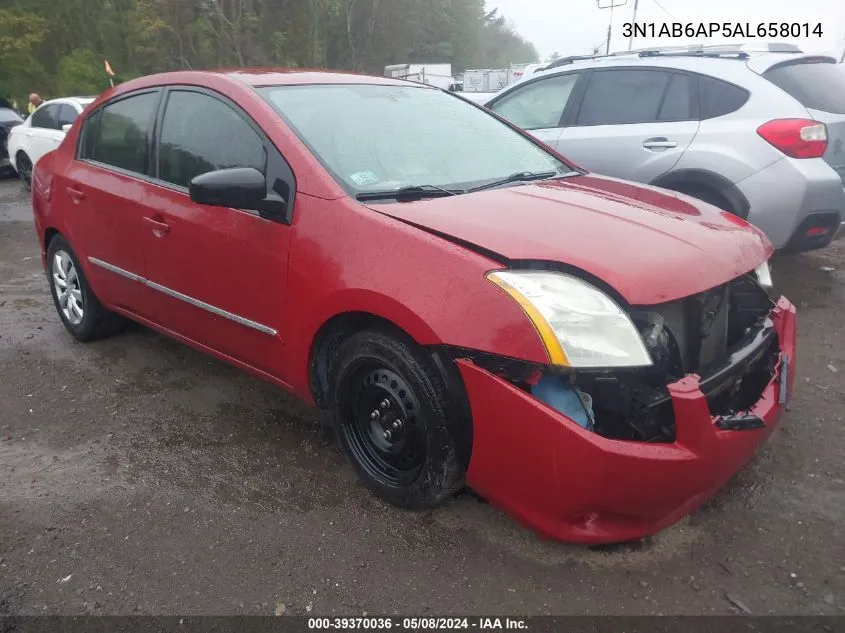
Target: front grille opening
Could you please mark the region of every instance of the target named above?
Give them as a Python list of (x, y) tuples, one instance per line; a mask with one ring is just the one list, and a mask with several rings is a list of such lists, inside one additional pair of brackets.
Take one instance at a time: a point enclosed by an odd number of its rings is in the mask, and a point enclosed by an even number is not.
[[(575, 381), (578, 387), (592, 397), (596, 432), (608, 438), (648, 442), (673, 442), (676, 437), (676, 424), (667, 386), (691, 373), (699, 374), (703, 381), (713, 368), (726, 362), (733, 352), (748, 345), (754, 334), (763, 328), (775, 304), (751, 275), (745, 275), (721, 286), (688, 298), (655, 306), (632, 309), (630, 315), (640, 332), (653, 360), (653, 366), (646, 369), (593, 373), (578, 372)], [(769, 348), (750, 366), (737, 370), (740, 374), (729, 378), (708, 401), (712, 414), (726, 416), (752, 407), (759, 399), (775, 371), (779, 350), (777, 337), (772, 335)]]
[(712, 416), (726, 417), (748, 412), (759, 400), (775, 373), (780, 359), (780, 351), (777, 336), (772, 336), (768, 342), (763, 353), (755, 360), (742, 368), (734, 375), (727, 377), (725, 381), (705, 393), (709, 409)]
[(655, 370), (662, 373), (667, 384), (691, 373), (695, 373), (727, 357), (730, 350), (740, 343), (742, 339), (770, 313), (775, 305), (766, 292), (749, 274), (736, 279), (729, 283), (693, 296), (664, 304), (631, 310), (632, 319), (639, 329), (655, 363)]

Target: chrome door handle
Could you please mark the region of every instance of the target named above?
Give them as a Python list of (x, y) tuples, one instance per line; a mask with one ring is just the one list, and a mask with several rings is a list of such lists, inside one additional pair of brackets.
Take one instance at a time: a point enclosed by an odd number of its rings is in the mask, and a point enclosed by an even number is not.
[(665, 149), (674, 148), (678, 146), (677, 142), (667, 140), (650, 140), (643, 142), (642, 147), (648, 149)]

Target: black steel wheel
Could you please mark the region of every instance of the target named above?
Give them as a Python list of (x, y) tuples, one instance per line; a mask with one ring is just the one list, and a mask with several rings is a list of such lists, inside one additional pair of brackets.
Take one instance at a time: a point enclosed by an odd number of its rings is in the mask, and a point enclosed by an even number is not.
[(343, 430), (354, 458), (366, 471), (368, 476), (388, 486), (407, 485), (417, 477), (424, 463), (426, 454), (425, 427), (419, 417), (420, 407), (411, 389), (402, 377), (379, 362), (362, 361), (342, 387), (339, 397), (346, 421)]
[(32, 164), (29, 158), (25, 153), (21, 151), (18, 154), (16, 162), (19, 176), (27, 190), (31, 190), (32, 168)]
[(341, 345), (332, 365), (334, 424), (338, 440), (361, 478), (378, 496), (400, 507), (419, 509), (433, 507), (452, 495), (463, 486), (465, 471), (459, 460), (457, 443), (463, 421), (451, 415), (443, 380), (424, 351), (403, 337), (378, 331), (364, 331), (353, 335)]

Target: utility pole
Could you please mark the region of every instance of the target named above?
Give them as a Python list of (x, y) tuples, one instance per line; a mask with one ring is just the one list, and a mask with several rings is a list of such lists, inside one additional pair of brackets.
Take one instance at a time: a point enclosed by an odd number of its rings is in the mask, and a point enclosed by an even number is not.
[(606, 49), (606, 54), (610, 54), (610, 46), (612, 33), (613, 13), (613, 9), (626, 5), (628, 0), (596, 0), (599, 9), (610, 9), (610, 17), (607, 34)]
[(628, 49), (630, 51), (632, 50), (632, 46), (635, 28), (636, 28), (636, 20), (639, 0), (634, 0), (631, 35), (629, 36)]

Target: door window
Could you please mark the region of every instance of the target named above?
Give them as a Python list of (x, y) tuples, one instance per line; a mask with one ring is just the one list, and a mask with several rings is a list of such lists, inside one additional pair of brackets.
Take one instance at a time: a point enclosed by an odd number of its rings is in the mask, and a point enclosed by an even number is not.
[(81, 136), (79, 143), (79, 158), (83, 160), (93, 160), (94, 145), (96, 138), (98, 124), (102, 110), (98, 109), (86, 117), (82, 125)]
[(692, 80), (689, 75), (681, 74), (672, 74), (661, 105), (658, 116), (658, 120), (662, 122), (685, 121), (693, 120), (691, 95), (692, 85)]
[(492, 110), (521, 128), (530, 130), (559, 127), (564, 110), (571, 96), (579, 75), (574, 73), (549, 77), (531, 82), (514, 90), (497, 101), (491, 106)]
[(32, 128), (50, 129), (54, 130), (59, 129), (58, 120), (59, 105), (55, 104), (48, 104), (34, 112), (32, 115), (32, 119), (30, 124)]
[(58, 129), (62, 129), (63, 126), (73, 124), (78, 115), (76, 109), (72, 106), (68, 104), (61, 104), (58, 115)]
[(701, 75), (699, 79), (700, 85), (700, 118), (704, 120), (729, 114), (741, 108), (749, 99), (749, 93), (744, 89), (721, 80), (709, 76)]
[(158, 178), (186, 189), (195, 176), (214, 170), (239, 167), (252, 167), (265, 174), (267, 156), (262, 138), (240, 114), (221, 100), (207, 94), (191, 91), (172, 91), (169, 95), (162, 125), (158, 157)]
[[(591, 75), (578, 116), (577, 124), (583, 126), (633, 124), (660, 121), (661, 108), (673, 74), (654, 70), (621, 69), (596, 71)], [(679, 96), (677, 92), (674, 96), (676, 108)]]
[[(104, 164), (140, 174), (148, 174), (148, 160), (151, 122), (157, 105), (159, 96), (158, 92), (148, 92), (121, 99), (102, 107), (98, 121), (92, 120), (97, 114), (88, 117), (84, 131), (83, 146), (83, 156)], [(88, 146), (89, 122), (95, 123), (95, 131), (92, 145)], [(85, 154), (90, 147), (91, 156)]]

